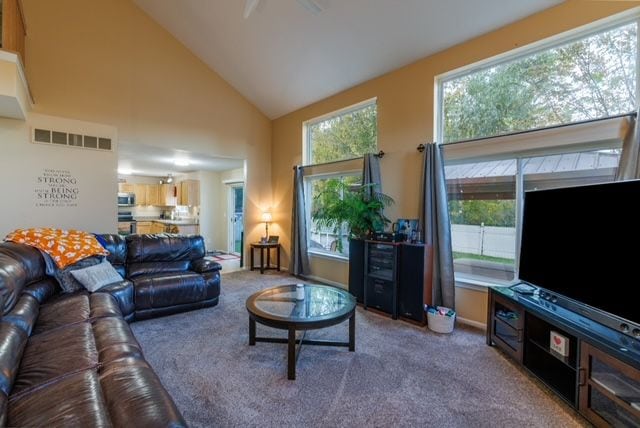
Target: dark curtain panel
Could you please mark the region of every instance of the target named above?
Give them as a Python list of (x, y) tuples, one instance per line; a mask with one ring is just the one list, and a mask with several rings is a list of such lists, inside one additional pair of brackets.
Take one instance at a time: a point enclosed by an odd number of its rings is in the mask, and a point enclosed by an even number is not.
[(420, 209), (420, 222), (422, 226), (422, 238), (425, 244), (431, 246), (433, 250), (433, 305), (441, 305), (453, 309), (455, 305), (455, 286), (450, 223), (447, 201), (446, 185), (442, 153), (437, 143), (426, 144), (424, 152), (424, 163), (422, 189), (422, 201)]
[(293, 275), (300, 276), (308, 275), (310, 272), (307, 248), (307, 234), (305, 204), (303, 172), (301, 167), (294, 167), (293, 184), (292, 219), (290, 262), (290, 271)]
[(638, 129), (638, 116), (635, 118), (631, 118), (631, 123), (628, 131), (623, 143), (623, 147), (618, 169), (616, 175), (616, 181), (619, 181), (635, 179), (640, 179), (640, 133)]
[(376, 192), (381, 192), (381, 178), (379, 158), (373, 154), (369, 153), (364, 155), (362, 185), (371, 184), (377, 184), (374, 186), (372, 186), (366, 189), (366, 192), (369, 198)]

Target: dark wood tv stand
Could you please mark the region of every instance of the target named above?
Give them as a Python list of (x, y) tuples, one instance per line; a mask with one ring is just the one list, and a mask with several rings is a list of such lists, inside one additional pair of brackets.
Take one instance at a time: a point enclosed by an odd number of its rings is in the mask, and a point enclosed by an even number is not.
[[(533, 295), (518, 294), (507, 287), (490, 287), (489, 292), (487, 344), (498, 347), (524, 367), (593, 424), (599, 427), (616, 426), (640, 427), (640, 339), (635, 339), (597, 323), (573, 312)], [(551, 330), (568, 339), (568, 356), (563, 356), (550, 349), (550, 338)]]

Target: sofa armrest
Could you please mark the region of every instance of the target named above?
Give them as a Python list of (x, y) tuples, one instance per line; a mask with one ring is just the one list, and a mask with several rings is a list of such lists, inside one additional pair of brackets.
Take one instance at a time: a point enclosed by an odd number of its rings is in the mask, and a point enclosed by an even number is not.
[(203, 258), (202, 258), (191, 261), (191, 267), (194, 272), (202, 274), (202, 273), (209, 272), (217, 271), (221, 270), (222, 266), (217, 262)]
[(134, 317), (135, 306), (134, 297), (134, 287), (132, 282), (127, 279), (104, 286), (97, 291), (111, 294), (115, 298), (126, 321), (131, 322)]

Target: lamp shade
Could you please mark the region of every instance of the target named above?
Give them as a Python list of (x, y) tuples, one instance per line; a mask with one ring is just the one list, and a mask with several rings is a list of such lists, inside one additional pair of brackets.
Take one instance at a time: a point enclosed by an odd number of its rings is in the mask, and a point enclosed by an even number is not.
[(263, 212), (262, 215), (262, 221), (264, 222), (268, 222), (272, 221), (272, 214), (269, 212)]

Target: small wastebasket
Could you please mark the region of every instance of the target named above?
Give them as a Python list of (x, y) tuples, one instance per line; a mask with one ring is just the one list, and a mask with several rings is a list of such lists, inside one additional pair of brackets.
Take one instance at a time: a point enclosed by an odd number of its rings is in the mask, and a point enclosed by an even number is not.
[(426, 310), (428, 326), (429, 329), (437, 333), (442, 333), (446, 334), (452, 332), (454, 328), (456, 312), (448, 308), (440, 306), (436, 307), (428, 306)]

